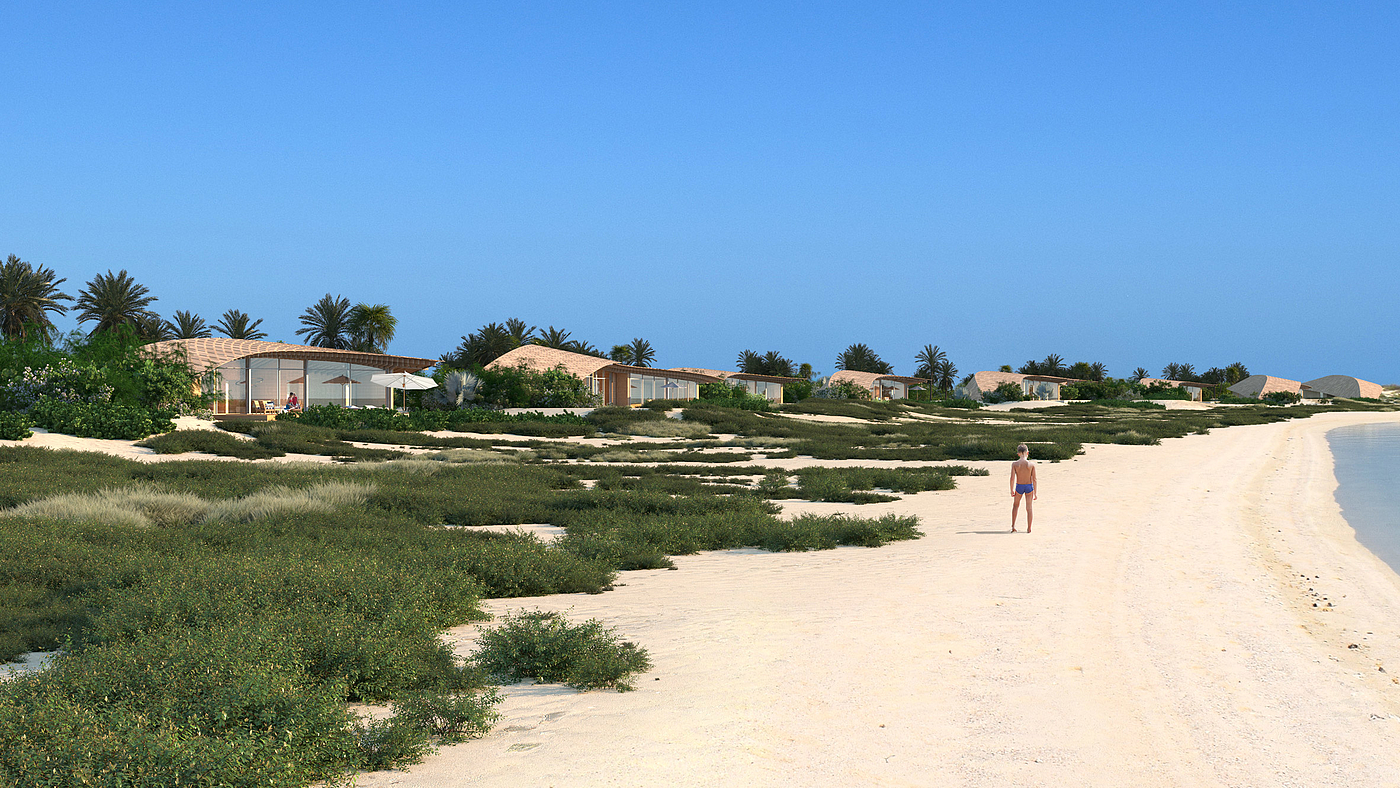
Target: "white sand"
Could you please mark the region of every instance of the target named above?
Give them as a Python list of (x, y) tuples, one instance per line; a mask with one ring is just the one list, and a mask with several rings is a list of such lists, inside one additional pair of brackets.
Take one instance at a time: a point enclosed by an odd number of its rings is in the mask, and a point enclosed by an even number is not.
[[(1153, 447), (1096, 446), (1075, 461), (1044, 465), (1036, 533), (1006, 534), (1009, 504), (1006, 478), (959, 478), (959, 488), (866, 507), (804, 504), (874, 514), (890, 511), (921, 515), (927, 538), (880, 548), (777, 555), (745, 550), (676, 558), (680, 571), (629, 572), (612, 593), (493, 601), (492, 612), (536, 607), (601, 619), (648, 647), (656, 666), (631, 693), (579, 693), (557, 686), (511, 688), (500, 729), (484, 739), (446, 748), (410, 771), (366, 774), (359, 784), (414, 786), (1395, 786), (1400, 780), (1400, 671), (1400, 648), (1400, 578), (1356, 543), (1331, 495), (1335, 483), (1324, 435), (1330, 427), (1367, 421), (1400, 421), (1398, 414), (1336, 414), (1283, 424), (1222, 430)], [(453, 631), (465, 650), (474, 629)]]

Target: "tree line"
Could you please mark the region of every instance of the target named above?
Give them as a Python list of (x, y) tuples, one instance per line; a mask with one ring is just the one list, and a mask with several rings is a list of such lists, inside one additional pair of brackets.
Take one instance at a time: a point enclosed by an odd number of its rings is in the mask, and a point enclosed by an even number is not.
[[(263, 340), (268, 336), (260, 327), (263, 321), (236, 309), (226, 310), (212, 326), (196, 313), (177, 309), (169, 320), (164, 318), (151, 307), (158, 300), (145, 285), (139, 283), (125, 270), (97, 274), (80, 289), (76, 298), (59, 289), (67, 279), (58, 277), (54, 269), (29, 263), (12, 254), (0, 266), (0, 331), (7, 340), (54, 340), (56, 331), (52, 318), (76, 308), (79, 325), (92, 324), (89, 336), (108, 331), (127, 331), (143, 342), (212, 337), (215, 332), (232, 339)], [(326, 295), (297, 318), (302, 326), (294, 332), (313, 346), (383, 353), (394, 337), (397, 321), (386, 304), (353, 303), (342, 296)]]

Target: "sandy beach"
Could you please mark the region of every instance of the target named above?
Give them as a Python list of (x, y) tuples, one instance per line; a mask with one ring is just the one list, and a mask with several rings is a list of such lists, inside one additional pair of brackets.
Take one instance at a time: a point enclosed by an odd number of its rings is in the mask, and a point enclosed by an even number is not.
[[(656, 665), (632, 693), (582, 693), (556, 686), (510, 688), (499, 728), (485, 739), (448, 747), (409, 771), (366, 774), (364, 786), (1126, 786), (1392, 786), (1400, 783), (1400, 578), (1355, 541), (1336, 504), (1326, 430), (1360, 422), (1400, 420), (1400, 414), (1350, 413), (1166, 440), (1162, 446), (1092, 446), (1076, 460), (1042, 465), (1035, 534), (1009, 534), (1006, 464), (993, 465), (990, 478), (959, 478), (959, 488), (877, 505), (799, 504), (808, 509), (919, 514), (926, 538), (883, 547), (782, 555), (743, 550), (676, 558), (680, 571), (627, 572), (612, 592), (488, 602), (495, 614), (524, 607), (568, 611), (572, 618), (597, 617), (648, 648)], [(451, 634), (467, 651), (475, 630), (463, 626)]]

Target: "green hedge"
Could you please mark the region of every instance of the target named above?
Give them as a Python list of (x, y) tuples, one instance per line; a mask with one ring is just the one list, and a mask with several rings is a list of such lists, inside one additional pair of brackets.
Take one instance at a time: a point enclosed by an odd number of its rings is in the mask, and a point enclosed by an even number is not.
[(7, 440), (24, 440), (32, 435), (30, 419), (24, 414), (17, 412), (8, 412), (0, 411), (0, 439)]
[[(380, 408), (354, 409), (331, 404), (310, 406), (301, 412), (288, 412), (277, 415), (278, 421), (290, 421), (314, 426), (345, 430), (434, 431), (448, 430), (473, 431), (465, 428), (477, 425), (508, 424), (543, 424), (571, 426), (585, 428), (591, 425), (585, 418), (569, 413), (549, 415), (538, 412), (511, 414), (484, 408), (467, 408), (451, 411), (416, 410), (406, 414)], [(576, 434), (587, 434), (582, 429)]]
[(29, 417), (35, 425), (50, 431), (82, 437), (94, 438), (136, 440), (155, 433), (173, 431), (172, 413), (164, 411), (151, 411), (140, 407), (110, 403), (66, 402), (48, 398), (42, 398), (29, 408)]

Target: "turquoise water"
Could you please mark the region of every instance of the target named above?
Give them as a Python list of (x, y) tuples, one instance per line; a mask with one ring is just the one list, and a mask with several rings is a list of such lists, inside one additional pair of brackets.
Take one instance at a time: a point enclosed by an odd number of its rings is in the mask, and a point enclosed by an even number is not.
[(1344, 427), (1328, 431), (1327, 436), (1335, 463), (1335, 474), (1339, 484), (1335, 496), (1348, 523), (1354, 528), (1358, 541), (1400, 573), (1400, 424), (1376, 424)]

